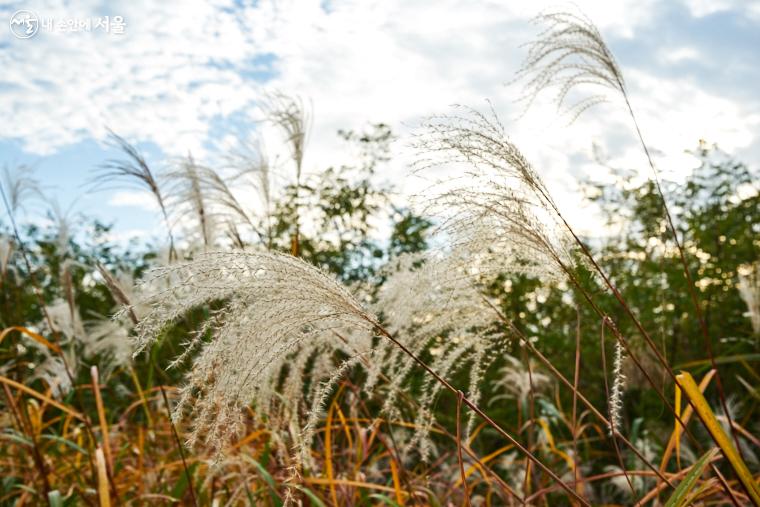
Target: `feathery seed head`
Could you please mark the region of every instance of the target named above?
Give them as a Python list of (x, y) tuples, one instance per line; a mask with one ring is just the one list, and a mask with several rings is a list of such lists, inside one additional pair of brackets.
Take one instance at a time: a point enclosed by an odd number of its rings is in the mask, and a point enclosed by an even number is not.
[(521, 100), (526, 103), (526, 109), (530, 107), (540, 93), (549, 88), (558, 89), (555, 99), (558, 109), (566, 106), (566, 113), (571, 116), (571, 122), (590, 107), (606, 101), (606, 94), (597, 93), (581, 99), (567, 106), (568, 98), (573, 90), (581, 87), (588, 88), (601, 87), (610, 88), (625, 95), (625, 86), (621, 70), (597, 28), (585, 15), (572, 13), (547, 11), (534, 18), (534, 23), (544, 25), (544, 29), (535, 40), (528, 44), (528, 53), (517, 75), (517, 80), (525, 80), (525, 93)]
[[(192, 261), (172, 265), (152, 271), (142, 302), (152, 308), (137, 326), (137, 351), (143, 350), (157, 339), (162, 329), (192, 309), (213, 302), (222, 302), (223, 307), (201, 331), (212, 334), (210, 342), (197, 337), (193, 346), (203, 345), (194, 361), (174, 414), (178, 418), (189, 408), (192, 424), (190, 443), (199, 443), (218, 451), (243, 427), (242, 407), (253, 403), (257, 417), (269, 417), (269, 423), (277, 421), (286, 428), (294, 424), (306, 404), (320, 407), (319, 398), (313, 404), (304, 399), (304, 384), (308, 384), (309, 395), (318, 398), (326, 396), (319, 388), (321, 380), (332, 379), (346, 368), (334, 363), (332, 351), (343, 350), (352, 357), (371, 348), (372, 335), (377, 323), (375, 317), (365, 311), (349, 292), (330, 276), (297, 258), (275, 253), (215, 252), (200, 255)], [(305, 362), (317, 354), (326, 361), (323, 366), (312, 368), (309, 379), (305, 378)], [(282, 372), (286, 373), (284, 384), (288, 397), (277, 395)]]

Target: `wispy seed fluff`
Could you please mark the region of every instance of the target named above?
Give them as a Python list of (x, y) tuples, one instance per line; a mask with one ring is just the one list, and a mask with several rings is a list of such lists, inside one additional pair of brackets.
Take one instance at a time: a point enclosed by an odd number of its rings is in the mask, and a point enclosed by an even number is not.
[(610, 418), (610, 435), (620, 431), (622, 420), (621, 416), (623, 405), (623, 398), (626, 378), (623, 372), (623, 365), (625, 358), (625, 350), (619, 341), (615, 341), (615, 347), (613, 365), (613, 380), (611, 389), (609, 402)]
[[(378, 294), (375, 308), (378, 314), (382, 313), (383, 324), (397, 340), (418, 356), (430, 356), (429, 366), (444, 378), (450, 378), (458, 372), (467, 371), (469, 376), (468, 397), (476, 403), (480, 397), (480, 385), (485, 370), (495, 357), (501, 336), (496, 329), (494, 312), (486, 303), (479, 290), (477, 275), (465, 263), (457, 250), (444, 255), (426, 254), (405, 254), (389, 265), (383, 274), (387, 277)], [(390, 381), (384, 399), (384, 412), (395, 417), (400, 394), (410, 388), (411, 381), (410, 374), (416, 366), (413, 360), (389, 342), (382, 342), (370, 367), (366, 389), (371, 389), (380, 375), (384, 373)], [(406, 446), (408, 450), (418, 450), (422, 459), (430, 459), (434, 450), (428, 433), (435, 421), (432, 408), (441, 392), (441, 385), (428, 375), (423, 381), (419, 396), (414, 396), (417, 407), (416, 432)]]
[(436, 170), (455, 172), (456, 176), (442, 179), (426, 192), (435, 196), (427, 201), (423, 212), (440, 217), (442, 230), (456, 247), (469, 253), (469, 258), (477, 261), (481, 270), (497, 273), (522, 273), (549, 282), (564, 280), (566, 269), (575, 262), (571, 253), (571, 239), (548, 189), (537, 172), (520, 151), (508, 138), (494, 111), (484, 114), (470, 108), (458, 106), (457, 114), (434, 117), (425, 123), (417, 137), (417, 146), (424, 156), (416, 162), (417, 171), (429, 176)]
[[(190, 444), (200, 444), (218, 452), (243, 429), (243, 408), (252, 405), (254, 420), (276, 430), (290, 431), (294, 442), (302, 439), (301, 414), (320, 410), (325, 398), (325, 381), (334, 383), (357, 356), (370, 350), (376, 319), (364, 310), (351, 294), (328, 274), (292, 256), (274, 253), (219, 252), (200, 255), (195, 260), (156, 269), (146, 278), (143, 302), (152, 308), (136, 327), (138, 353), (160, 338), (163, 329), (192, 310), (212, 303), (221, 308), (212, 314), (186, 347), (200, 349), (180, 393), (180, 400), (174, 411), (175, 419), (186, 415), (191, 422)], [(309, 447), (310, 441), (301, 441), (302, 445)]]
[[(550, 88), (556, 88), (555, 102), (559, 110), (565, 108), (572, 121), (589, 108), (607, 100), (606, 94), (599, 91), (600, 87), (611, 89), (625, 97), (626, 91), (622, 73), (615, 59), (595, 25), (585, 15), (566, 12), (557, 12), (547, 11), (534, 18), (534, 24), (541, 25), (545, 28), (528, 46), (528, 53), (517, 75), (517, 79), (524, 81), (525, 93), (522, 99), (528, 108), (540, 93)], [(591, 94), (568, 104), (568, 98), (572, 91), (581, 87), (590, 89), (596, 87), (597, 93)]]

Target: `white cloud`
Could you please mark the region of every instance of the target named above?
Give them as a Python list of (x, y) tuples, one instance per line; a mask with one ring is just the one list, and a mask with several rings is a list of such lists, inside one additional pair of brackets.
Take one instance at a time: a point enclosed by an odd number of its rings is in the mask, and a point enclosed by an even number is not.
[(138, 191), (120, 190), (112, 194), (108, 201), (108, 205), (120, 207), (137, 207), (152, 212), (159, 211), (155, 196), (146, 191)]
[(747, 13), (757, 18), (760, 13), (760, 1), (756, 0), (682, 0), (689, 9), (692, 15), (696, 17), (703, 17), (732, 10), (739, 10)]
[[(242, 29), (226, 29), (228, 25), (237, 26), (236, 16), (224, 10), (234, 7), (233, 1), (195, 2), (172, 7), (164, 3), (141, 1), (118, 5), (96, 2), (81, 2), (75, 7), (68, 2), (51, 0), (23, 5), (45, 20), (87, 19), (106, 15), (123, 17), (127, 24), (124, 35), (106, 34), (103, 30), (71, 33), (42, 29), (33, 39), (17, 40), (4, 30), (2, 43), (8, 45), (0, 53), (0, 65), (5, 70), (0, 79), (3, 99), (0, 103), (0, 113), (6, 119), (0, 126), (0, 137), (22, 139), (26, 149), (39, 154), (48, 154), (63, 146), (91, 137), (104, 138), (105, 126), (110, 126), (127, 138), (153, 141), (170, 153), (200, 152), (212, 119), (243, 107), (254, 95), (241, 74), (247, 67), (246, 60), (256, 52)], [(2, 19), (8, 19), (16, 6), (5, 6), (0, 13)]]
[[(318, 170), (349, 155), (335, 134), (338, 129), (361, 128), (369, 122), (389, 122), (401, 139), (394, 148), (396, 156), (387, 176), (409, 194), (419, 190), (423, 183), (411, 178), (401, 179), (410, 156), (406, 136), (424, 115), (445, 112), (452, 102), (482, 107), (490, 98), (513, 138), (557, 190), (560, 202), (578, 202), (572, 191), (577, 173), (595, 170), (589, 152), (594, 141), (604, 144), (616, 163), (643, 168), (643, 159), (624, 109), (615, 103), (591, 112), (569, 127), (549, 103), (540, 103), (518, 122), (517, 86), (506, 86), (524, 55), (519, 46), (533, 37), (537, 30), (527, 22), (534, 14), (557, 1), (511, 2), (483, 2), (388, 0), (382, 1), (334, 0), (326, 11), (319, 0), (263, 1), (240, 8), (233, 0), (168, 4), (142, 0), (119, 6), (81, 1), (75, 9), (67, 2), (53, 0), (28, 6), (40, 15), (56, 17), (122, 15), (127, 22), (126, 34), (44, 33), (29, 41), (3, 39), (9, 46), (0, 51), (0, 64), (5, 72), (0, 78), (0, 115), (14, 120), (0, 123), (0, 138), (21, 138), (29, 151), (43, 154), (88, 137), (103, 139), (105, 124), (132, 141), (152, 141), (169, 154), (214, 155), (203, 148), (210, 139), (219, 147), (229, 145), (228, 116), (236, 112), (256, 120), (255, 102), (264, 84), (250, 78), (257, 56), (275, 54), (274, 75), (264, 86), (307, 97), (313, 104), (315, 117), (306, 162), (307, 170)], [(662, 152), (657, 163), (681, 175), (687, 162), (681, 153), (702, 137), (726, 147), (760, 155), (757, 139), (759, 100), (733, 99), (728, 89), (722, 97), (707, 91), (703, 83), (659, 75), (646, 65), (624, 69), (647, 140)], [(655, 0), (613, 2), (590, 0), (577, 2), (612, 43), (633, 44), (640, 29), (670, 22), (661, 18), (668, 3)], [(727, 9), (753, 8), (758, 2), (683, 0), (695, 17)], [(661, 62), (690, 65), (701, 56), (695, 48), (674, 42), (657, 53)], [(123, 193), (112, 198), (116, 205), (145, 205), (150, 200)], [(274, 157), (279, 139), (271, 130), (263, 134)], [(574, 212), (578, 220), (587, 218), (578, 209)]]
[(673, 64), (695, 61), (699, 60), (700, 54), (696, 48), (690, 47), (678, 47), (676, 48), (665, 48), (660, 53), (660, 58), (664, 63)]

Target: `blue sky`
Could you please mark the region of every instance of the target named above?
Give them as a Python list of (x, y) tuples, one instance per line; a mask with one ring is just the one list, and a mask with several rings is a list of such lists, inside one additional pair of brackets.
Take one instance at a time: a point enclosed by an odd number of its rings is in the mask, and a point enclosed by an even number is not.
[[(114, 224), (117, 237), (161, 235), (150, 199), (133, 189), (92, 192), (87, 185), (96, 166), (117, 154), (104, 144), (107, 126), (136, 144), (159, 170), (169, 161), (189, 152), (206, 163), (217, 164), (242, 136), (260, 135), (271, 155), (282, 149), (280, 139), (259, 124), (258, 102), (265, 92), (275, 90), (302, 96), (312, 104), (314, 120), (306, 158), (307, 171), (318, 171), (349, 156), (335, 134), (338, 129), (361, 128), (374, 121), (391, 124), (399, 138), (394, 147), (394, 160), (381, 176), (395, 182), (400, 194), (413, 194), (424, 184), (407, 175), (409, 131), (426, 115), (445, 112), (454, 103), (482, 107), (489, 98), (515, 141), (535, 164), (580, 226), (593, 227), (593, 220), (577, 206), (576, 178), (600, 172), (591, 155), (593, 142), (602, 147), (613, 164), (625, 167), (645, 167), (628, 121), (618, 103), (605, 105), (568, 127), (549, 102), (540, 103), (522, 118), (515, 102), (521, 91), (509, 83), (524, 54), (520, 46), (537, 33), (528, 21), (544, 7), (557, 2), (359, 1), (268, 1), (146, 2), (54, 1), (0, 2), (0, 114), (0, 165), (31, 164), (52, 198), (84, 215)], [(589, 1), (576, 2), (599, 27), (622, 66), (645, 136), (655, 150), (658, 165), (666, 176), (679, 180), (695, 164), (684, 152), (704, 137), (757, 168), (760, 160), (760, 2), (751, 0)], [(121, 34), (92, 29), (74, 31), (44, 26), (32, 39), (18, 39), (11, 34), (9, 20), (18, 9), (30, 10), (43, 20), (65, 21), (121, 16), (127, 24)]]

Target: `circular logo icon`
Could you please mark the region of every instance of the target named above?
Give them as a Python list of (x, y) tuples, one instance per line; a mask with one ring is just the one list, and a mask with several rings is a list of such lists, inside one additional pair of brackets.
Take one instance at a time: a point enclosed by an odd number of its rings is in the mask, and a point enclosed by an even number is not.
[(39, 21), (36, 15), (30, 11), (24, 10), (18, 10), (10, 17), (10, 29), (12, 34), (16, 37), (22, 39), (27, 39), (32, 37), (39, 31)]

